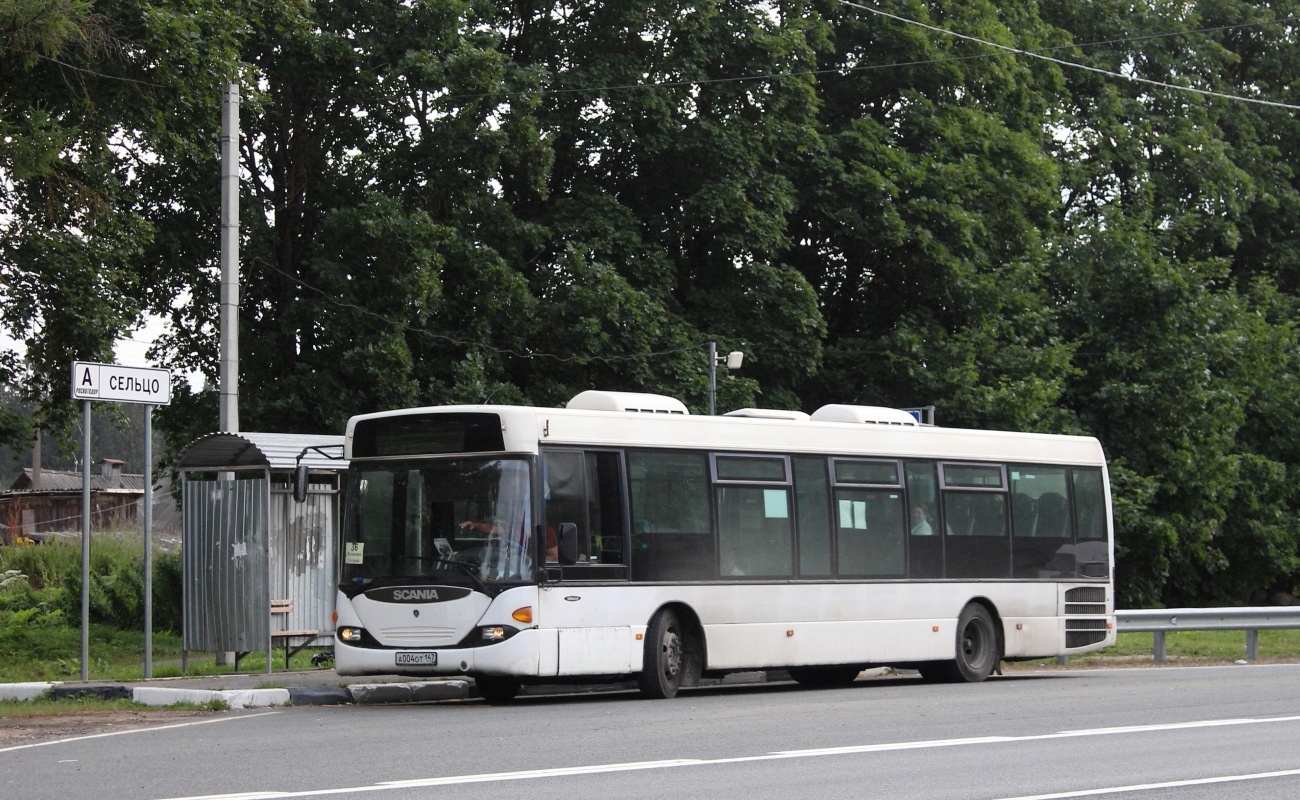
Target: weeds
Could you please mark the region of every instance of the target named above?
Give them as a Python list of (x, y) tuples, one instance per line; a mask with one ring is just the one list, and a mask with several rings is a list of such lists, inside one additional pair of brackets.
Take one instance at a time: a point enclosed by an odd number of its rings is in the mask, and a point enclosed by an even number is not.
[(214, 712), (230, 710), (228, 703), (220, 699), (214, 699), (204, 703), (178, 703), (162, 707), (140, 704), (128, 699), (117, 699), (109, 700), (83, 695), (72, 698), (55, 700), (44, 697), (26, 701), (0, 700), (0, 718), (13, 717), (50, 717), (74, 714), (90, 714), (125, 711), (193, 711)]

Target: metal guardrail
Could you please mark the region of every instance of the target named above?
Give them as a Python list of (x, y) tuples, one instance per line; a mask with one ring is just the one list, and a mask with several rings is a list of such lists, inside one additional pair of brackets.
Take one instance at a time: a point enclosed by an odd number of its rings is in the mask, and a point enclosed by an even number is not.
[(1300, 605), (1272, 607), (1194, 608), (1116, 610), (1117, 630), (1121, 632), (1150, 632), (1154, 634), (1154, 660), (1161, 663), (1165, 658), (1165, 632), (1181, 630), (1244, 630), (1246, 634), (1246, 658), (1253, 661), (1257, 659), (1258, 631), (1262, 629), (1300, 629)]

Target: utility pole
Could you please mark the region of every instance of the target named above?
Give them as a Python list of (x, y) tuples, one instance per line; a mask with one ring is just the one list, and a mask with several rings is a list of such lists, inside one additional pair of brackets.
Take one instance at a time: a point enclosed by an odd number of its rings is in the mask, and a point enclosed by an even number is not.
[[(223, 88), (221, 123), (221, 213), (220, 246), (221, 279), (220, 292), (219, 411), (218, 431), (234, 433), (239, 432), (238, 387), (239, 274), (239, 115), (240, 97), (238, 83), (228, 83)], [(218, 652), (215, 663), (222, 665), (233, 663), (235, 655), (230, 652)], [(220, 473), (219, 479), (233, 481), (234, 473)]]
[(239, 264), (239, 84), (231, 83), (224, 86), (222, 103), (221, 162), (221, 217), (220, 240), (221, 284), (220, 290), (219, 430), (225, 432), (239, 432), (238, 394)]

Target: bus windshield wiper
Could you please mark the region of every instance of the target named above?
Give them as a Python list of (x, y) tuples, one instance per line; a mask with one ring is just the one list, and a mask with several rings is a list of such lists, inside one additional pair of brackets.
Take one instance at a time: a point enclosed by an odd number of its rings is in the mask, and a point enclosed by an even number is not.
[(500, 593), (498, 589), (495, 593), (490, 585), (478, 576), (473, 565), (455, 558), (443, 557), (439, 559), (439, 563), (455, 565), (461, 568), (479, 588), (484, 594), (492, 596)]

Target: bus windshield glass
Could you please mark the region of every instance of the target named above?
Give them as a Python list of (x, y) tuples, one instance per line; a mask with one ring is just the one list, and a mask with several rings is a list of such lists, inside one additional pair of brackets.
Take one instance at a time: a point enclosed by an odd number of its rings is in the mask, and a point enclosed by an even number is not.
[(443, 460), (354, 465), (351, 470), (344, 531), (343, 584), (363, 585), (377, 580), (423, 578), (445, 583), (470, 584), (517, 583), (534, 579), (534, 545), (530, 515), (529, 464), (522, 459), (464, 458)]

